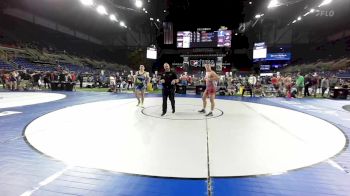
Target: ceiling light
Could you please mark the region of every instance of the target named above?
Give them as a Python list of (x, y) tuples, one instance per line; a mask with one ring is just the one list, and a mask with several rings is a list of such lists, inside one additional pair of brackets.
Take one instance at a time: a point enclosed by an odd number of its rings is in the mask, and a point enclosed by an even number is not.
[(154, 20), (151, 16), (150, 20), (153, 21)]
[(158, 19), (155, 21), (160, 22), (160, 20)]
[(331, 0), (325, 0), (317, 7), (320, 7), (331, 3), (333, 1)]
[(81, 3), (86, 6), (92, 6), (94, 4), (93, 0), (80, 0)]
[(115, 15), (113, 14), (111, 14), (109, 18), (110, 18), (111, 21), (118, 22), (118, 21)]
[(135, 5), (137, 8), (141, 8), (143, 4), (141, 0), (137, 0), (135, 1)]
[(279, 4), (278, 0), (271, 0), (268, 6), (268, 8), (272, 8), (280, 6), (280, 2)]
[(100, 5), (96, 8), (96, 9), (99, 14), (104, 15), (108, 15), (106, 10), (104, 6)]
[(120, 21), (120, 26), (125, 27), (126, 26), (124, 22), (122, 21)]
[(316, 10), (312, 8), (310, 11), (312, 13), (316, 12), (314, 11)]
[(299, 21), (303, 18), (300, 16), (296, 19)]

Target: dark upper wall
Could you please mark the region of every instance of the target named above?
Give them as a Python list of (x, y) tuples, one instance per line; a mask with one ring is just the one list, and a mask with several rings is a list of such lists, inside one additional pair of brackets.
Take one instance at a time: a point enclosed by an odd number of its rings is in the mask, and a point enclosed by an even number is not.
[(111, 46), (107, 46), (95, 44), (75, 37), (40, 26), (17, 18), (6, 15), (0, 14), (0, 31), (3, 36), (8, 40), (12, 40), (18, 42), (34, 42), (41, 47), (48, 49), (51, 47), (57, 51), (65, 51), (71, 54), (78, 56), (94, 58), (100, 60), (105, 60), (125, 64), (127, 63), (126, 52), (126, 48), (119, 48)]

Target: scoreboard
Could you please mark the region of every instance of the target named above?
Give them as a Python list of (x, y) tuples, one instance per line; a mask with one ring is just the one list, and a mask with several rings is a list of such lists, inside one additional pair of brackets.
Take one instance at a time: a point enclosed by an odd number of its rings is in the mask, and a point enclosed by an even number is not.
[(178, 31), (177, 34), (177, 48), (196, 48), (215, 47), (231, 47), (232, 33), (232, 31), (230, 30), (207, 31), (202, 30), (204, 31)]

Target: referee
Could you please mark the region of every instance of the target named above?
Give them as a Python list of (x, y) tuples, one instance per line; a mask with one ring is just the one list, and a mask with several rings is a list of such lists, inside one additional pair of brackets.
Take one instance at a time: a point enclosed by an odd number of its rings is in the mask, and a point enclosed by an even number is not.
[(172, 113), (175, 113), (175, 94), (176, 86), (175, 86), (179, 81), (177, 78), (177, 77), (176, 73), (170, 70), (170, 65), (167, 63), (164, 64), (164, 68), (165, 72), (162, 75), (160, 80), (163, 85), (162, 96), (163, 96), (162, 115), (160, 116), (164, 116), (166, 114), (167, 110), (167, 99), (169, 96), (169, 98), (171, 102), (172, 109)]

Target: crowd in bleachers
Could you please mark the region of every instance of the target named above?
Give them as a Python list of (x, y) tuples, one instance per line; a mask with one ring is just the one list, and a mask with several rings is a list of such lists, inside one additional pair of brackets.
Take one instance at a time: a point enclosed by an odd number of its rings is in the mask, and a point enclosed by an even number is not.
[[(241, 75), (233, 75), (229, 73), (220, 76), (218, 83), (217, 94), (220, 95), (237, 95), (244, 96), (246, 92), (249, 92), (250, 96), (259, 96), (280, 97), (299, 98), (311, 96), (317, 96), (328, 97), (331, 88), (349, 88), (349, 79), (336, 76), (344, 71), (337, 72), (315, 72), (306, 74), (296, 73), (288, 73), (286, 74), (276, 73), (270, 76), (263, 76), (252, 74), (243, 76)], [(182, 75), (180, 78), (180, 84), (188, 87), (200, 85), (204, 85), (204, 76), (202, 75), (193, 76)]]
[[(350, 70), (340, 70), (336, 72), (314, 72), (306, 74), (296, 73), (276, 73), (270, 76), (263, 76), (251, 74), (240, 75), (228, 73), (221, 75), (218, 82), (217, 95), (237, 95), (244, 96), (248, 91), (250, 96), (285, 97), (292, 97), (299, 98), (311, 96), (315, 96), (328, 97), (331, 88), (349, 88), (349, 78), (341, 76)], [(132, 72), (128, 73), (124, 72), (120, 73), (106, 71), (102, 74), (99, 72), (94, 73), (82, 72), (73, 65), (66, 64), (62, 64), (62, 66), (50, 67), (50, 70), (38, 69), (34, 66), (28, 66), (25, 60), (21, 59), (15, 62), (21, 65), (23, 69), (11, 70), (2, 70), (0, 73), (1, 82), (4, 88), (11, 90), (22, 90), (50, 88), (50, 82), (69, 82), (76, 83), (82, 88), (84, 82), (92, 83), (90, 87), (109, 87), (110, 91), (129, 90), (133, 88), (133, 77)], [(195, 75), (189, 75), (186, 73), (179, 75), (180, 82), (179, 85), (185, 86), (189, 89), (194, 88), (199, 85), (204, 85), (204, 73), (201, 72)], [(151, 89), (154, 90), (161, 88), (160, 79), (160, 75), (154, 72), (149, 80)]]
[[(288, 67), (280, 73), (276, 73), (272, 76), (265, 76), (245, 74), (237, 74), (226, 73), (220, 76), (218, 83), (218, 94), (223, 95), (244, 95), (247, 91), (252, 96), (265, 96), (296, 97), (315, 96), (320, 95), (324, 97), (328, 96), (329, 88), (340, 87), (347, 87), (348, 78), (350, 78), (350, 71), (349, 66), (350, 60), (346, 58), (328, 61), (327, 62), (319, 61), (312, 63)], [(117, 91), (117, 89), (129, 89), (133, 87), (133, 78), (132, 73), (108, 71), (102, 74), (98, 71), (86, 66), (75, 65), (71, 63), (63, 62), (57, 62), (57, 64), (33, 61), (26, 58), (19, 57), (13, 59), (13, 65), (0, 59), (0, 76), (3, 87), (12, 90), (20, 90), (33, 89), (50, 88), (50, 82), (56, 81), (63, 82), (77, 82), (82, 88), (84, 82), (92, 83), (91, 87), (110, 87), (111, 91)], [(198, 70), (190, 75), (188, 75), (181, 70), (179, 74), (180, 80), (180, 85), (186, 86), (190, 89), (196, 86), (205, 84), (204, 79), (204, 71)], [(150, 83), (153, 90), (161, 88), (160, 77), (157, 73), (151, 73)], [(303, 75), (296, 72), (303, 70)], [(320, 71), (315, 72), (315, 70), (324, 70)]]
[(58, 71), (37, 71), (27, 70), (13, 70), (12, 71), (6, 70), (0, 70), (0, 81), (4, 89), (7, 89), (12, 91), (35, 90), (40, 90), (44, 88), (47, 89), (51, 88), (51, 82), (76, 82), (77, 78), (77, 74), (74, 72), (69, 72), (64, 70)]
[[(262, 76), (253, 74), (243, 75), (232, 75), (232, 73), (228, 73), (221, 75), (217, 85), (217, 95), (237, 95), (244, 96), (248, 92), (251, 97), (255, 96), (268, 97), (285, 97), (292, 98), (290, 97), (298, 98), (314, 96), (312, 97), (329, 97), (330, 89), (339, 88), (348, 88), (350, 80), (347, 78), (339, 77), (338, 75), (345, 72), (345, 70), (341, 70), (337, 72), (314, 72), (305, 74), (297, 73), (276, 73), (270, 76)], [(196, 86), (205, 85), (204, 76), (204, 72), (194, 75), (189, 75), (185, 73), (179, 75), (180, 80), (179, 85), (184, 86), (189, 90), (190, 89), (194, 90)], [(126, 77), (111, 75), (105, 78), (105, 82), (112, 81), (117, 81), (111, 83), (113, 89), (117, 88), (124, 89), (129, 89), (131, 83), (132, 88), (132, 75), (124, 76)], [(153, 72), (149, 81), (152, 91), (161, 88), (160, 80), (160, 76)]]
[(78, 74), (93, 74), (94, 70), (85, 66), (81, 66), (65, 63), (57, 65), (53, 65), (47, 64), (41, 65), (31, 62), (27, 59), (23, 58), (16, 58), (13, 62), (17, 65), (15, 67), (4, 61), (0, 59), (0, 81), (4, 89), (15, 91), (20, 90), (38, 90), (44, 88), (50, 88), (50, 83), (54, 81), (63, 82), (76, 82)]
[(14, 69), (14, 67), (5, 62), (0, 59), (0, 70), (10, 70)]
[(249, 76), (243, 77), (223, 77), (219, 83), (219, 86), (225, 87), (226, 91), (222, 91), (222, 93), (226, 92), (228, 94), (239, 94), (243, 97), (245, 92), (249, 92), (251, 96), (264, 96), (285, 97), (292, 98), (290, 97), (299, 98), (311, 96), (317, 97), (315, 96), (319, 95), (323, 97), (328, 97), (331, 88), (339, 87), (343, 87), (347, 88), (348, 84), (348, 81), (341, 78), (339, 78), (334, 75), (322, 75), (319, 73), (312, 73), (303, 75), (299, 73), (297, 74), (278, 74), (278, 73), (271, 76), (257, 76), (253, 74)]

